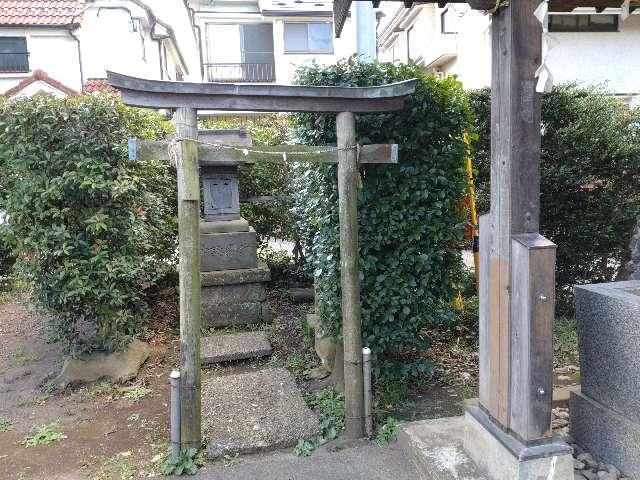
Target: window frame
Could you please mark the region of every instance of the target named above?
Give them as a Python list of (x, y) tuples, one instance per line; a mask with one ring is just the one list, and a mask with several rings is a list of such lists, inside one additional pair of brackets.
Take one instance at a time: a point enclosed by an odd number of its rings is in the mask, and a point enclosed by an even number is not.
[[(335, 48), (333, 36), (332, 22), (308, 21), (285, 21), (283, 24), (283, 46), (284, 54), (320, 54), (333, 55), (335, 51)], [(329, 37), (331, 44), (330, 50), (314, 50), (309, 48), (309, 25), (315, 25), (329, 25), (329, 31), (330, 33)], [(307, 48), (304, 50), (291, 50), (287, 49), (286, 34), (287, 25), (305, 25), (307, 34)]]
[(447, 13), (451, 13), (450, 10), (453, 11), (455, 10), (451, 9), (450, 5), (447, 5), (444, 10), (440, 13), (440, 23), (441, 29), (440, 33), (444, 35), (455, 35), (459, 33), (459, 31), (450, 31), (452, 32), (445, 31), (445, 16)]
[(0, 60), (0, 73), (6, 74), (9, 73), (27, 73), (31, 71), (30, 61), (30, 53), (28, 47), (28, 40), (26, 36), (0, 36), (0, 42), (7, 39), (12, 40), (21, 40), (24, 44), (24, 52), (18, 52), (14, 53), (8, 52), (0, 52), (0, 58), (4, 55), (24, 55), (24, 63), (18, 68), (14, 68), (4, 67)]
[[(619, 32), (620, 26), (619, 15), (615, 14), (596, 14), (591, 13), (587, 14), (549, 14), (549, 31), (553, 33), (614, 33)], [(558, 25), (553, 25), (552, 18), (567, 17), (576, 18), (576, 24), (575, 28), (558, 28)], [(600, 24), (605, 26), (597, 28), (592, 27), (599, 24), (592, 22), (592, 17), (608, 17), (613, 19), (613, 24)], [(586, 27), (580, 27), (578, 20), (580, 17), (589, 19)]]

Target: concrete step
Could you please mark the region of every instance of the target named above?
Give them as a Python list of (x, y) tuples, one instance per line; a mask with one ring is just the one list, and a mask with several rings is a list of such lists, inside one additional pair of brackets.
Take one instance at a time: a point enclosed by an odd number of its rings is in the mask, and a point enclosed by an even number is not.
[(241, 360), (261, 357), (270, 355), (272, 351), (271, 344), (265, 335), (260, 332), (242, 332), (242, 333), (202, 337), (201, 342), (201, 362), (203, 366), (230, 361)]
[(420, 480), (488, 480), (464, 451), (465, 420), (463, 416), (413, 422), (402, 425), (398, 431), (398, 443), (407, 457), (411, 458), (418, 470)]

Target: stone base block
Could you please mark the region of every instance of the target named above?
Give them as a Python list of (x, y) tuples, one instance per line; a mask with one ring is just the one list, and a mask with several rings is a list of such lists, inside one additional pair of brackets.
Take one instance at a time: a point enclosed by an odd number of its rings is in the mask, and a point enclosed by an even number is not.
[(263, 283), (247, 283), (242, 284), (215, 286), (208, 286), (202, 287), (201, 294), (201, 301), (205, 304), (209, 305), (222, 304), (236, 304), (262, 302), (266, 300), (266, 290)]
[(615, 465), (629, 478), (640, 478), (640, 424), (633, 421), (582, 393), (579, 388), (571, 392), (570, 403), (570, 433), (578, 445), (591, 453), (604, 463), (609, 463)]
[(244, 218), (222, 221), (200, 221), (200, 233), (203, 234), (224, 233), (239, 232), (248, 232), (250, 228), (248, 221)]
[(416, 466), (421, 480), (491, 480), (483, 474), (465, 452), (463, 448), (465, 428), (465, 417), (451, 417), (424, 421), (412, 422), (402, 425), (398, 430), (397, 436), (399, 445)]
[(231, 285), (265, 282), (270, 281), (270, 271), (266, 264), (260, 262), (257, 267), (237, 270), (226, 270), (205, 272), (201, 272), (201, 285), (204, 287), (212, 286)]
[(523, 444), (513, 436), (505, 432), (495, 425), (483, 411), (478, 406), (468, 406), (465, 418), (465, 426), (464, 449), (481, 471), (486, 472), (488, 478), (492, 480), (573, 480), (573, 465), (572, 448), (562, 441), (558, 439), (551, 440), (547, 443), (532, 446)]
[(258, 266), (257, 257), (257, 241), (255, 231), (250, 227), (248, 232), (211, 233), (201, 233), (200, 237), (201, 243), (201, 272), (205, 272), (225, 270), (250, 269)]
[(203, 326), (208, 328), (268, 322), (271, 322), (271, 315), (267, 306), (261, 302), (251, 302), (232, 304), (225, 304), (207, 303), (203, 298), (202, 305), (202, 320)]

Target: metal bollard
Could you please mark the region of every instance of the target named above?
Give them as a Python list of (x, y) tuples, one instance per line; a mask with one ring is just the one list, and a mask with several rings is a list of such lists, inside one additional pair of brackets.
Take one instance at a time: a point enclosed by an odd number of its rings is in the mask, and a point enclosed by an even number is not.
[(370, 437), (373, 435), (372, 410), (372, 398), (371, 375), (371, 352), (370, 348), (366, 347), (362, 349), (363, 361), (364, 406), (365, 424), (365, 431), (367, 436)]
[(180, 372), (177, 370), (173, 370), (170, 375), (171, 395), (170, 418), (170, 428), (171, 456), (172, 460), (177, 460), (181, 452), (181, 416), (180, 393)]

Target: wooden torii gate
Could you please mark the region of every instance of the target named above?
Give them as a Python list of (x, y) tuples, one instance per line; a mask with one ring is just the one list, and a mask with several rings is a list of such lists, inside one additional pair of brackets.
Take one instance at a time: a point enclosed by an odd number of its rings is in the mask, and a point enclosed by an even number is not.
[[(176, 159), (178, 177), (181, 369), (181, 435), (183, 448), (201, 446), (200, 333), (200, 240), (199, 233), (200, 195), (198, 170), (199, 160), (221, 162), (254, 161), (272, 159), (269, 155), (235, 149), (229, 150), (197, 142), (197, 109), (232, 111), (291, 112), (317, 112), (336, 113), (337, 148), (294, 146), (262, 148), (263, 152), (282, 153), (285, 160), (338, 163), (339, 218), (340, 226), (340, 261), (344, 355), (345, 401), (345, 437), (354, 439), (364, 437), (365, 429), (359, 270), (357, 200), (358, 163), (397, 163), (397, 145), (371, 145), (360, 147), (356, 144), (355, 113), (385, 112), (403, 109), (405, 97), (415, 91), (415, 79), (378, 87), (316, 87), (279, 85), (192, 83), (146, 80), (108, 72), (108, 82), (121, 92), (124, 103), (132, 106), (174, 109), (178, 145)], [(155, 142), (140, 146), (160, 159), (168, 157), (167, 144)]]

